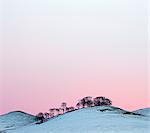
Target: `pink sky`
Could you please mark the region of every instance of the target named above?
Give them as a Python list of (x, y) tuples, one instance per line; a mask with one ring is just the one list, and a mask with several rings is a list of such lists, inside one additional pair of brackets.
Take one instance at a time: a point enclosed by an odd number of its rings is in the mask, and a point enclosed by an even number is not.
[(1, 63), (0, 70), (0, 113), (4, 113), (16, 110), (21, 110), (35, 114), (41, 111), (46, 111), (51, 107), (59, 106), (64, 101), (70, 105), (74, 105), (81, 98), (89, 95), (94, 97), (99, 96), (105, 96), (109, 98), (113, 101), (113, 105), (121, 107), (125, 109), (132, 110), (150, 106), (148, 102), (148, 72), (147, 49), (147, 31), (146, 0), (126, 0), (122, 1), (118, 0), (112, 0), (108, 1), (104, 0), (94, 0), (90, 1), (84, 0), (78, 0), (74, 1), (68, 0), (57, 0), (53, 1), (45, 0), (41, 1), (35, 0), (6, 0), (3, 1), (2, 18), (2, 29), (1, 54), (0, 59)]

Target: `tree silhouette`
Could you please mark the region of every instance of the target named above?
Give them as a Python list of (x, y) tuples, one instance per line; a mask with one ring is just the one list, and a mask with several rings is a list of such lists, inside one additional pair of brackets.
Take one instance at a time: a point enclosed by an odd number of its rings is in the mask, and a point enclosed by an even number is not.
[(78, 110), (81, 106), (80, 102), (79, 101), (76, 105), (76, 107)]
[(65, 110), (66, 112), (67, 103), (66, 102), (62, 102), (61, 106), (64, 114)]
[(91, 107), (93, 104), (92, 97), (90, 96), (88, 96), (83, 98), (78, 102), (80, 103), (76, 103), (79, 105), (77, 106), (82, 105), (82, 106), (84, 109), (87, 105), (87, 107)]
[(93, 100), (95, 106), (105, 106), (103, 105), (108, 106), (112, 105), (112, 101), (110, 99), (103, 97), (98, 97), (94, 98), (94, 102)]
[(66, 107), (66, 112), (70, 112), (75, 110), (74, 107)]
[(49, 118), (49, 113), (45, 112), (44, 114), (44, 118), (47, 119)]
[(87, 107), (89, 107), (93, 106), (93, 101), (92, 100), (88, 100), (86, 103)]
[(73, 107), (69, 107), (69, 110), (70, 112), (75, 110), (75, 108)]
[(56, 110), (57, 115), (59, 115), (60, 111), (57, 107), (55, 110)]
[[(91, 96), (87, 96), (85, 97), (80, 100), (79, 101), (76, 105), (77, 110), (78, 109), (87, 107), (98, 106), (108, 106), (112, 105), (112, 101), (109, 99), (102, 96), (97, 97), (93, 99)], [(51, 113), (47, 113), (47, 112), (43, 114), (41, 111), (38, 115), (36, 115), (37, 118), (40, 122), (41, 123), (45, 120), (43, 119), (48, 119), (49, 117), (53, 117), (57, 115), (64, 114), (66, 112), (70, 112), (75, 110), (75, 107), (67, 107), (67, 103), (66, 102), (62, 102), (61, 105), (61, 107), (59, 108), (50, 108), (49, 111)]]
[(104, 104), (108, 106), (112, 105), (112, 101), (109, 99), (107, 98), (103, 101), (106, 103)]
[(96, 99), (95, 97), (93, 101), (95, 106), (101, 106), (103, 101), (104, 97), (96, 97)]
[(50, 111), (49, 115), (50, 117), (54, 117), (55, 115), (55, 108), (52, 108), (48, 110)]
[(38, 122), (36, 123), (39, 124), (43, 123), (45, 118), (44, 119), (44, 114), (41, 112), (37, 114), (36, 117)]

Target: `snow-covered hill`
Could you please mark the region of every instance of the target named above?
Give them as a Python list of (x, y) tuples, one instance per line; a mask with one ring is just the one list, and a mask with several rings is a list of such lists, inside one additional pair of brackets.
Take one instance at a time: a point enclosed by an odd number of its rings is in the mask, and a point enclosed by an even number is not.
[(35, 116), (33, 116), (29, 114), (19, 111), (14, 111), (16, 112), (11, 112), (7, 114), (3, 115), (0, 116), (0, 132), (7, 130), (15, 129), (29, 124), (35, 122)]
[(121, 109), (114, 107), (105, 106), (102, 106), (98, 107), (92, 107), (81, 109), (53, 118), (50, 119), (46, 122), (42, 124), (38, 125), (31, 125), (16, 129), (17, 130), (11, 130), (7, 132), (9, 133), (148, 133), (150, 130), (150, 120), (148, 116), (139, 115), (135, 113), (131, 113)]
[(133, 112), (145, 115), (149, 115), (150, 117), (150, 108), (143, 108), (145, 109), (140, 109)]

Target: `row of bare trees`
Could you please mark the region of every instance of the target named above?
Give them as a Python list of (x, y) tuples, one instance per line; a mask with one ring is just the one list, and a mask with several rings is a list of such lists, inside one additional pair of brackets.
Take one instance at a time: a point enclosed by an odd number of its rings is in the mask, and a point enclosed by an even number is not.
[(93, 98), (90, 96), (86, 96), (88, 97), (85, 97), (80, 100), (79, 101), (76, 105), (76, 106), (78, 109), (81, 108), (89, 107), (96, 106), (108, 106), (112, 105), (112, 101), (110, 99), (103, 97), (99, 97)]
[(67, 103), (65, 102), (62, 103), (60, 108), (50, 108), (49, 110), (50, 114), (49, 112), (51, 118), (52, 117), (58, 115), (63, 114), (67, 112), (70, 112), (76, 109), (73, 107), (67, 107)]
[(69, 112), (73, 111), (76, 109), (73, 107), (67, 107), (67, 103), (65, 102), (62, 103), (60, 108), (51, 108), (49, 109), (49, 113), (47, 112), (43, 113), (41, 112), (36, 115), (37, 117), (38, 123), (37, 124), (43, 123), (43, 122), (49, 118), (51, 118), (55, 116), (56, 116)]
[(67, 107), (67, 103), (65, 102), (62, 103), (60, 107), (61, 108), (51, 108), (49, 109), (49, 113), (45, 112), (47, 113), (43, 113), (41, 112), (37, 114), (37, 118), (39, 121), (39, 123), (43, 123), (44, 121), (45, 120), (49, 118), (53, 118), (52, 117), (60, 115), (68, 112), (73, 112), (71, 111), (77, 110), (81, 108), (89, 107), (98, 106), (108, 106), (112, 105), (112, 101), (110, 99), (100, 96), (101, 97), (92, 98), (91, 96), (87, 96), (78, 101), (78, 104), (77, 102), (76, 107)]

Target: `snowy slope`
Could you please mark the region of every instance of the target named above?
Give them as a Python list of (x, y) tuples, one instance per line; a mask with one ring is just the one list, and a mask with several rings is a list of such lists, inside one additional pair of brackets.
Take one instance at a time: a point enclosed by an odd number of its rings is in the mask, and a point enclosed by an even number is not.
[(23, 127), (16, 130), (13, 130), (7, 132), (9, 133), (148, 133), (150, 130), (149, 125), (150, 127), (150, 121), (149, 117), (142, 116), (129, 114), (126, 114), (126, 111), (118, 108), (101, 106), (102, 107), (92, 107), (78, 110), (68, 113), (59, 116), (52, 119), (52, 118), (46, 122), (42, 124)]
[(35, 122), (35, 116), (33, 116), (29, 114), (23, 112), (17, 111), (13, 112), (11, 112), (7, 114), (3, 115), (0, 116), (0, 131), (2, 131), (10, 129), (14, 129), (22, 126), (27, 125), (31, 123)]
[(140, 109), (133, 112), (145, 115), (149, 115), (150, 117), (150, 108), (143, 108), (145, 109)]

